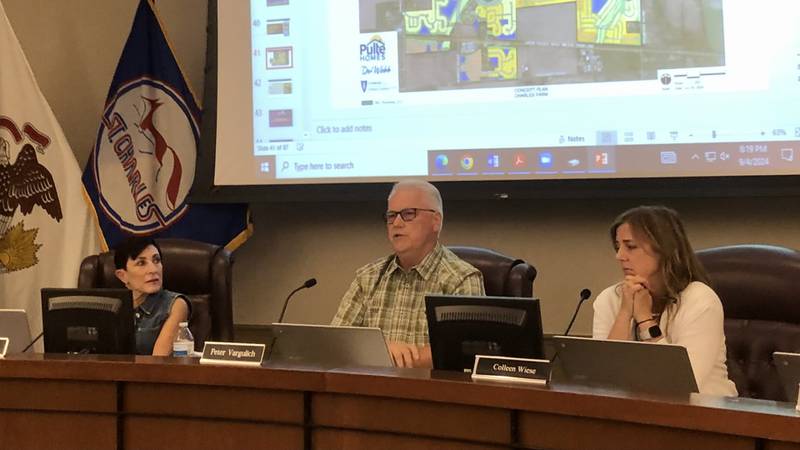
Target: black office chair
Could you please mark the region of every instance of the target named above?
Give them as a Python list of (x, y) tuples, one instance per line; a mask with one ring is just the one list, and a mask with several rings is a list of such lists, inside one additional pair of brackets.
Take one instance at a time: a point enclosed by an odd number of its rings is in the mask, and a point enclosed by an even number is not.
[(736, 384), (740, 396), (783, 401), (796, 401), (785, 396), (774, 365), (772, 355), (774, 351), (800, 352), (800, 292), (797, 287), (800, 276), (800, 252), (788, 248), (766, 245), (735, 245), (699, 250), (697, 255), (709, 274), (713, 288), (722, 300), (725, 317), (724, 325), (727, 351), (727, 365), (730, 379)]
[(515, 259), (487, 248), (460, 246), (450, 246), (449, 249), (462, 259), (480, 270), (483, 275), (486, 295), (491, 296), (520, 297), (533, 297), (533, 291), (532, 286), (537, 274), (536, 268), (522, 260)]
[[(184, 239), (156, 239), (161, 251), (164, 264), (164, 288), (187, 296), (192, 304), (192, 316), (190, 322), (190, 329), (195, 339), (195, 348), (200, 350), (206, 340), (233, 341), (234, 337), (232, 306), (232, 269), (233, 259), (229, 251), (220, 246)], [(124, 287), (115, 274), (114, 252), (112, 251), (86, 257), (81, 264), (78, 286), (82, 288), (120, 288)]]

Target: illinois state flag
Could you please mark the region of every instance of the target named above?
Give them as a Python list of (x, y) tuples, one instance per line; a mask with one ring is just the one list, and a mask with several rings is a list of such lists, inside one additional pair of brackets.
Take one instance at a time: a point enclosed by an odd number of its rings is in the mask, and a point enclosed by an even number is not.
[(81, 260), (87, 255), (97, 253), (104, 249), (94, 213), (80, 180), (81, 172), (74, 155), (53, 113), (39, 88), (31, 69), (0, 2), (0, 113), (0, 308), (26, 309), (32, 332), (38, 334), (42, 327), (40, 291), (41, 287), (76, 287)]
[(133, 24), (110, 87), (93, 151), (83, 174), (83, 182), (97, 210), (100, 225), (107, 242), (111, 246), (131, 235), (146, 235), (187, 238), (235, 248), (250, 236), (247, 206), (239, 204), (212, 205), (187, 203), (186, 198), (193, 182), (199, 141), (199, 124), (201, 112), (172, 52), (152, 4), (146, 0), (140, 0)]

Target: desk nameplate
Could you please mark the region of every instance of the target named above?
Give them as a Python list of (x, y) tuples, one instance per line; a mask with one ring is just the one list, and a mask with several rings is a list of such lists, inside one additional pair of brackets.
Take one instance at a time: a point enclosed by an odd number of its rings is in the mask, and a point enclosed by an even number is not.
[(540, 384), (546, 384), (549, 378), (550, 366), (550, 360), (518, 358), (481, 355), (476, 355), (471, 379), (480, 380), (504, 381)]
[(204, 346), (202, 356), (200, 360), (200, 364), (244, 365), (242, 366), (261, 366), (266, 348), (265, 344), (219, 342), (207, 341)]

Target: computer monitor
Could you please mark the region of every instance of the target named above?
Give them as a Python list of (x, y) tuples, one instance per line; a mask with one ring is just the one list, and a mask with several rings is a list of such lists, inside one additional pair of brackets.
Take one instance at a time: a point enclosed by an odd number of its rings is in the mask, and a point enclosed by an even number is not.
[(135, 354), (135, 340), (132, 293), (126, 289), (67, 289), (43, 288), (41, 292), (45, 352), (52, 353), (130, 354)]
[(542, 359), (544, 355), (542, 342), (543, 338), (539, 300), (531, 298), (428, 295), (425, 300), (434, 369), (469, 371), (473, 368), (475, 355), (509, 356), (523, 358)]

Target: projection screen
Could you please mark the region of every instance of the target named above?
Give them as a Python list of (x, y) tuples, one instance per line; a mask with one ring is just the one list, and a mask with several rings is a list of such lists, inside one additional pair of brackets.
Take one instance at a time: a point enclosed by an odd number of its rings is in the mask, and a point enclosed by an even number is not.
[(227, 0), (212, 4), (216, 14), (216, 116), (213, 184), (217, 186), (379, 183), (410, 177), (441, 181), (541, 180), (775, 176), (800, 174), (800, 2), (795, 0), (313, 0)]

